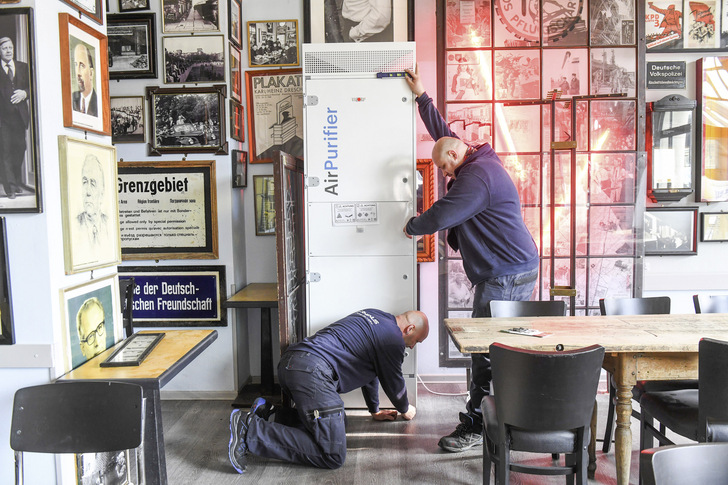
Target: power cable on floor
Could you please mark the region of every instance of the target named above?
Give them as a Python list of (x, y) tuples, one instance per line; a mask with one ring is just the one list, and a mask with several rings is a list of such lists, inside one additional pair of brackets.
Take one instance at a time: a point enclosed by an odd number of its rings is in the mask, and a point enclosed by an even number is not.
[(469, 392), (468, 391), (461, 393), (442, 393), (434, 391), (427, 387), (427, 386), (422, 379), (418, 373), (417, 378), (422, 385), (426, 390), (432, 394), (442, 396), (465, 396), (469, 394)]

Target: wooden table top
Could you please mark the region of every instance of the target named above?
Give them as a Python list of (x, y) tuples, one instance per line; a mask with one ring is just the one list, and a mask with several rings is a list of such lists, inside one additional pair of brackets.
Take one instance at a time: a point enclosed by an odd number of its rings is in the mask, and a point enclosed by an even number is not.
[(164, 333), (165, 336), (139, 366), (103, 367), (99, 365), (117, 348), (125, 341), (120, 342), (73, 370), (59, 378), (59, 380), (156, 380), (160, 381), (160, 386), (166, 383), (217, 338), (217, 331), (208, 329), (185, 330), (143, 331), (138, 333)]
[(278, 303), (277, 288), (277, 283), (251, 283), (238, 292), (223, 303), (224, 308), (241, 308), (250, 307), (254, 308), (267, 307), (277, 307)]
[[(490, 318), (457, 318), (445, 320), (446, 327), (459, 350), (464, 353), (486, 353), (490, 344), (496, 342), (511, 346), (532, 350), (555, 350), (559, 343), (566, 350), (584, 347), (594, 344), (602, 345), (606, 352), (697, 352), (699, 339), (706, 337), (728, 341), (728, 314), (672, 314), (666, 315), (584, 316), (546, 317)], [(522, 327), (535, 329), (552, 334), (543, 338), (505, 333), (501, 331), (512, 327)]]

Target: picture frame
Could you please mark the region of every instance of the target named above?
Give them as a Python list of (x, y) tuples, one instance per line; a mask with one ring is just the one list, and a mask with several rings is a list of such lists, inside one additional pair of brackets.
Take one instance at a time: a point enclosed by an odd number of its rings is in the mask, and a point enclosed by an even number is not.
[(157, 78), (157, 53), (155, 27), (156, 22), (154, 13), (138, 13), (136, 14), (111, 14), (107, 16), (107, 32), (109, 52), (109, 79), (134, 79)]
[(116, 147), (73, 138), (61, 134), (58, 138), (60, 167), (61, 211), (63, 230), (63, 240), (65, 269), (66, 275), (119, 264), (121, 260), (118, 201), (116, 191), (117, 170)]
[(726, 14), (728, 3), (724, 0), (705, 0), (700, 2), (657, 0), (644, 0), (645, 38), (646, 52), (673, 52), (677, 51), (692, 52), (713, 52), (724, 51), (728, 45), (728, 18)]
[(124, 221), (121, 227), (121, 256), (123, 260), (200, 259), (217, 259), (219, 255), (215, 164), (213, 160), (199, 161), (150, 162), (146, 161), (122, 162), (118, 164), (118, 184), (119, 218)]
[(99, 367), (120, 367), (139, 366), (157, 345), (165, 335), (165, 333), (143, 333), (145, 334), (136, 333), (125, 339), (121, 345), (116, 349), (103, 361), (99, 363)]
[(645, 255), (697, 255), (697, 221), (698, 207), (680, 207), (649, 207), (645, 209), (644, 238)]
[[(418, 216), (431, 207), (434, 201), (434, 178), (433, 163), (431, 159), (418, 159), (416, 165), (417, 174), (416, 187), (416, 210)], [(435, 234), (429, 234), (427, 235), (417, 236), (417, 262), (435, 262)]]
[(224, 36), (220, 35), (196, 35), (192, 36), (178, 36), (162, 37), (165, 74), (164, 79), (164, 84), (184, 84), (215, 83), (224, 82), (226, 70), (225, 65)]
[(723, 117), (728, 107), (728, 95), (725, 91), (724, 80), (728, 73), (728, 56), (711, 56), (701, 58), (696, 61), (696, 96), (698, 104), (695, 127), (698, 146), (696, 157), (699, 162), (696, 167), (695, 194), (695, 200), (699, 202), (717, 202), (728, 201), (728, 177), (722, 168), (728, 155), (728, 142), (726, 138)]
[(117, 273), (108, 276), (97, 278), (85, 283), (60, 290), (61, 304), (63, 315), (63, 362), (65, 373), (75, 368), (114, 345), (123, 338), (123, 327), (121, 317), (119, 287)]
[(226, 86), (222, 84), (208, 87), (163, 88), (156, 86), (147, 86), (146, 94), (150, 107), (149, 111), (150, 141), (148, 145), (148, 154), (157, 156), (166, 153), (202, 153), (227, 154), (228, 148), (225, 125), (225, 106)]
[(728, 241), (728, 213), (722, 212), (700, 212), (701, 225), (700, 240), (702, 242), (723, 242)]
[(140, 448), (136, 450), (128, 450), (94, 453), (75, 454), (77, 484), (89, 483), (89, 477), (94, 477), (101, 480), (101, 483), (117, 483), (130, 484), (136, 482), (131, 478), (138, 476), (141, 461), (137, 453)]
[(120, 12), (127, 12), (143, 10), (147, 10), (150, 8), (149, 4), (149, 0), (118, 0), (118, 8)]
[[(227, 310), (222, 306), (226, 299), (226, 271), (224, 265), (194, 265), (182, 266), (120, 266), (119, 280), (133, 278), (138, 285), (134, 296), (135, 305), (132, 311), (133, 327), (220, 327), (227, 326)], [(184, 288), (185, 291), (164, 291), (163, 288)]]
[(0, 12), (0, 30), (9, 40), (2, 43), (12, 42), (13, 48), (13, 64), (15, 68), (13, 87), (4, 69), (0, 69), (0, 92), (13, 93), (17, 90), (25, 91), (25, 99), (18, 103), (9, 111), (10, 104), (2, 103), (5, 108), (0, 109), (0, 117), (3, 121), (3, 130), (10, 140), (18, 141), (16, 153), (8, 157), (8, 166), (15, 170), (0, 169), (0, 213), (42, 213), (40, 146), (36, 81), (34, 19), (33, 8), (22, 8), (3, 8)]
[(6, 222), (4, 217), (0, 217), (0, 345), (10, 345), (15, 343), (14, 319), (13, 314), (11, 290), (9, 260), (7, 248), (7, 239)]
[(245, 142), (244, 129), (244, 110), (242, 105), (233, 100), (230, 100), (230, 136), (235, 140), (241, 142)]
[(241, 51), (235, 47), (233, 43), (230, 43), (229, 48), (229, 69), (230, 73), (229, 76), (231, 89), (230, 98), (240, 103), (242, 102), (242, 76)]
[(391, 16), (388, 24), (375, 34), (368, 36), (360, 34), (353, 39), (347, 34), (356, 23), (343, 18), (340, 11), (336, 12), (330, 10), (337, 7), (340, 2), (329, 2), (325, 0), (304, 0), (303, 8), (304, 12), (304, 43), (334, 43), (367, 41), (368, 42), (395, 42), (414, 41), (414, 0), (391, 0)]
[[(162, 32), (166, 34), (210, 32), (220, 31), (219, 20), (220, 19), (219, 2), (205, 2), (200, 5), (200, 9), (192, 6), (192, 2), (180, 2), (177, 0), (163, 0)], [(194, 7), (196, 11), (200, 21), (190, 22), (185, 21)]]
[(104, 8), (102, 4), (102, 0), (61, 0), (65, 3), (77, 9), (79, 13), (84, 14), (98, 23), (103, 25), (103, 14)]
[(229, 19), (228, 23), (229, 29), (229, 38), (231, 43), (241, 50), (243, 45), (242, 30), (242, 11), (241, 0), (228, 0), (228, 11)]
[(275, 200), (274, 179), (272, 175), (253, 175), (255, 221), (255, 232), (256, 236), (275, 236)]
[(248, 47), (248, 67), (277, 67), (296, 66), (300, 64), (299, 51), (299, 38), (298, 21), (294, 19), (287, 20), (247, 21)]
[[(108, 46), (107, 37), (79, 20), (66, 13), (59, 13), (60, 54), (61, 60), (61, 81), (63, 108), (63, 126), (106, 135), (111, 135), (109, 100)], [(83, 63), (87, 55), (89, 60)]]
[(232, 188), (243, 188), (247, 187), (248, 157), (248, 152), (239, 150), (231, 150), (232, 168)]
[(301, 69), (288, 69), (286, 70), (262, 70), (246, 71), (246, 92), (248, 115), (248, 138), (250, 154), (250, 163), (272, 163), (273, 152), (278, 150), (303, 159), (303, 98)]
[(111, 96), (110, 103), (112, 130), (112, 144), (125, 143), (144, 143), (145, 137), (146, 118), (144, 96)]

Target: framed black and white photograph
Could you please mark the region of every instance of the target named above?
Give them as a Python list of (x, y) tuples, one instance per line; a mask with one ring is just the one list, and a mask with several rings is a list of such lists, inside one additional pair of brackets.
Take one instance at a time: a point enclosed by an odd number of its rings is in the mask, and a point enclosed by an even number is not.
[[(394, 42), (414, 41), (414, 0), (374, 0), (366, 2), (352, 2), (348, 0), (304, 0), (304, 19), (305, 33), (304, 42), (311, 43), (376, 42)], [(489, 1), (487, 7), (489, 21), (490, 15)], [(465, 20), (464, 23), (476, 23)], [(470, 9), (477, 11), (477, 6)], [(478, 1), (478, 7), (483, 2)]]
[(33, 212), (42, 212), (40, 164), (40, 152), (38, 134), (38, 112), (36, 82), (33, 9), (29, 8), (2, 8), (0, 12), (0, 58), (3, 66), (0, 71), (0, 118), (2, 125), (0, 132), (0, 156), (4, 162), (0, 166), (0, 213)]
[(697, 255), (697, 221), (698, 207), (647, 207), (644, 216), (644, 239), (645, 255)]
[(157, 54), (155, 28), (155, 13), (140, 13), (125, 15), (107, 15), (107, 29), (109, 56), (109, 79), (132, 79), (157, 78)]
[(539, 50), (504, 50), (495, 52), (495, 75), (494, 79), (495, 85), (496, 99), (511, 99), (515, 100), (530, 99), (540, 99), (541, 95), (539, 89), (541, 59)]
[(189, 0), (163, 0), (162, 32), (166, 34), (175, 33), (188, 33), (211, 32), (220, 31), (219, 23), (220, 15), (220, 2), (216, 1), (201, 1), (193, 2)]
[(15, 343), (15, 336), (13, 315), (11, 291), (9, 261), (7, 249), (6, 225), (5, 218), (0, 218), (0, 318), (0, 345), (9, 345)]
[[(600, 151), (623, 150), (634, 150), (636, 146), (636, 135), (637, 109), (636, 102), (632, 100), (599, 100), (590, 102), (591, 112), (590, 141), (592, 150)], [(586, 138), (577, 137), (580, 142)], [(583, 126), (590, 126), (584, 122)]]
[(150, 141), (148, 145), (148, 155), (160, 155), (164, 153), (186, 153), (201, 152), (227, 155), (228, 147), (225, 122), (225, 107), (226, 85), (214, 85), (209, 87), (163, 88), (155, 86), (147, 87), (146, 93), (150, 109)]
[(499, 152), (538, 152), (540, 141), (533, 133), (538, 133), (540, 124), (540, 108), (536, 105), (500, 105), (495, 109), (500, 113), (499, 120), (501, 129), (496, 130), (495, 142), (493, 144), (494, 149)]
[[(78, 485), (84, 485), (94, 483), (99, 483), (119, 485), (124, 485), (137, 483), (132, 477), (138, 476), (138, 468), (140, 464), (133, 450), (123, 450), (107, 452), (76, 454), (76, 476)], [(107, 419), (114, 419), (110, 415)]]
[(232, 188), (242, 188), (247, 187), (248, 157), (248, 151), (233, 150), (231, 151), (232, 167)]
[(700, 212), (701, 224), (701, 235), (700, 240), (704, 242), (723, 242), (728, 241), (728, 213), (722, 212)]
[(113, 96), (110, 98), (112, 131), (112, 143), (143, 143), (145, 140), (145, 105), (143, 96)]
[(65, 3), (77, 9), (80, 14), (84, 14), (98, 23), (103, 25), (103, 15), (104, 7), (102, 4), (102, 0), (61, 0)]
[(143, 10), (147, 10), (150, 8), (149, 3), (150, 0), (118, 0), (119, 10), (121, 12), (126, 12)]
[(163, 37), (163, 45), (165, 72), (165, 84), (189, 84), (221, 82), (225, 82), (225, 64), (224, 39), (223, 35), (201, 36), (187, 36)]
[(274, 179), (272, 175), (253, 175), (255, 225), (255, 232), (256, 236), (275, 236), (275, 198)]
[(241, 49), (243, 45), (242, 28), (242, 15), (241, 0), (228, 0), (228, 4), (229, 20), (228, 24), (229, 28), (229, 40), (239, 49)]
[(296, 66), (300, 64), (299, 57), (299, 47), (298, 20), (275, 20), (273, 21), (251, 21), (247, 22), (248, 36), (248, 57), (249, 67)]
[(446, 105), (446, 110), (445, 117), (451, 128), (464, 142), (471, 144), (475, 144), (492, 143), (492, 111), (490, 106), (477, 103), (452, 103)]
[(447, 51), (446, 56), (446, 76), (447, 82), (446, 97), (447, 101), (459, 100), (466, 101), (483, 101), (492, 99), (491, 51)]
[(587, 49), (550, 49), (543, 52), (543, 85), (542, 98), (548, 98), (548, 93), (559, 89), (561, 99), (588, 94), (588, 61), (589, 57)]
[(241, 57), (241, 51), (232, 44), (229, 45), (229, 68), (230, 74), (231, 98), (239, 103), (242, 103), (242, 80)]
[(636, 39), (635, 20), (636, 16), (634, 0), (590, 0), (589, 20), (591, 28), (591, 45), (596, 46), (625, 45), (634, 45)]
[(244, 110), (242, 105), (230, 99), (230, 135), (235, 141), (245, 142), (244, 131)]
[(636, 53), (634, 48), (593, 48), (591, 52), (591, 94), (613, 94), (626, 93), (626, 97), (636, 97)]
[(446, 48), (474, 48), (491, 46), (491, 0), (453, 0), (446, 2), (445, 13), (446, 33), (445, 31)]
[(139, 366), (157, 345), (165, 335), (165, 333), (135, 333), (129, 337), (102, 362), (98, 363), (100, 367), (120, 367)]

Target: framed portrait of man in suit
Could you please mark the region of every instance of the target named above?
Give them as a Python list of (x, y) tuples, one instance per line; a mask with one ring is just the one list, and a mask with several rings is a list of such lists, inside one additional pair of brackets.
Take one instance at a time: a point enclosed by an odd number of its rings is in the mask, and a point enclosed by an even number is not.
[(59, 13), (59, 18), (62, 94), (64, 126), (107, 135), (111, 135), (110, 110), (108, 87), (108, 44), (107, 37), (75, 18), (65, 13)]

